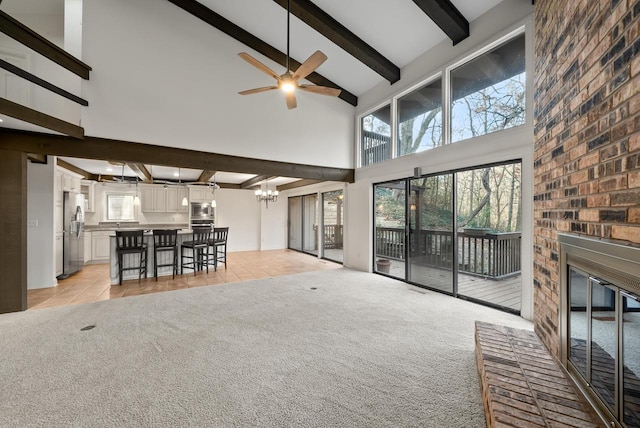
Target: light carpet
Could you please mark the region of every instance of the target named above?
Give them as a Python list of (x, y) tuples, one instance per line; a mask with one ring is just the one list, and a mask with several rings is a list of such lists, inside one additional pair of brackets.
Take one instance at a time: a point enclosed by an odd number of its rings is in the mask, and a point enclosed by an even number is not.
[[(0, 315), (0, 426), (154, 426), (279, 427), (283, 426), (400, 427), (483, 427), (485, 423), (474, 353), (474, 320), (530, 329), (532, 324), (515, 316), (433, 292), (421, 291), (391, 278), (345, 269), (341, 269), (125, 298), (94, 303)], [(81, 332), (89, 324), (96, 328)]]

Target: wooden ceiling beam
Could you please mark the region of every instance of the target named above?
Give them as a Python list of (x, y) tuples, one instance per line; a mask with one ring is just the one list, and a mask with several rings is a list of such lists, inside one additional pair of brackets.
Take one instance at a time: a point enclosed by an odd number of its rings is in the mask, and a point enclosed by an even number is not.
[[(343, 49), (359, 61), (386, 79), (392, 84), (400, 80), (400, 68), (389, 60), (346, 27), (338, 22), (330, 15), (315, 4), (308, 0), (291, 0), (291, 13), (296, 16), (303, 22)], [(273, 0), (285, 9), (287, 8), (287, 0)]]
[(46, 164), (48, 163), (48, 159), (47, 155), (39, 154), (28, 153), (27, 155), (27, 159), (33, 163)]
[(69, 163), (62, 159), (57, 159), (57, 165), (67, 170), (78, 174), (83, 176), (86, 179), (91, 178), (92, 174), (76, 166)]
[(153, 182), (153, 177), (149, 171), (143, 163), (133, 162), (127, 162), (127, 166), (138, 176), (138, 178), (144, 182)]
[(320, 166), (250, 158), (169, 147), (87, 136), (81, 141), (70, 137), (4, 128), (0, 128), (0, 149), (11, 150), (31, 153), (104, 160), (117, 159), (123, 161), (187, 168), (276, 176), (305, 178), (326, 181), (354, 182), (354, 169)]
[(413, 0), (418, 7), (431, 18), (434, 23), (453, 41), (453, 45), (455, 45), (469, 36), (469, 22), (453, 4), (450, 0)]
[[(392, 84), (400, 80), (400, 68), (394, 64), (380, 53), (312, 2), (308, 0), (290, 0), (290, 9), (291, 13), (368, 67), (386, 79)], [(287, 0), (273, 0), (278, 4), (287, 10)]]
[(211, 170), (203, 170), (197, 180), (199, 182), (209, 182), (213, 176), (214, 176), (217, 171)]
[(297, 181), (296, 181), (279, 186), (277, 186), (277, 190), (280, 191), (288, 190), (315, 184), (322, 182), (324, 180), (306, 179), (302, 179)]
[(263, 181), (268, 180), (275, 178), (277, 178), (275, 176), (265, 175), (258, 175), (241, 183), (240, 186), (241, 189), (249, 189), (253, 187)]
[[(196, 0), (167, 0), (175, 5), (249, 47), (282, 66), (286, 68), (286, 54), (273, 47), (215, 12)], [(339, 98), (352, 105), (357, 107), (357, 97), (330, 80), (315, 72), (304, 78), (317, 85), (330, 87), (342, 90), (341, 91)], [(293, 71), (302, 64), (290, 57), (290, 67)]]
[(26, 122), (79, 139), (84, 138), (84, 129), (76, 125), (21, 105), (13, 102), (4, 98), (0, 98), (0, 113), (14, 118)]
[(0, 10), (0, 32), (1, 32), (12, 38), (82, 78), (88, 81), (90, 72), (92, 68), (47, 39)]

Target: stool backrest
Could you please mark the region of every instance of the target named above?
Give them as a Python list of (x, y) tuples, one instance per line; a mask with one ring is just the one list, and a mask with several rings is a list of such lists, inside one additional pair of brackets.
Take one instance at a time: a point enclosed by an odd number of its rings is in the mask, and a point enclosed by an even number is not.
[(214, 241), (217, 242), (227, 242), (229, 227), (215, 227), (214, 230)]
[(116, 244), (117, 250), (121, 250), (141, 248), (143, 246), (144, 236), (144, 230), (132, 230), (130, 231), (116, 231)]
[(193, 227), (193, 241), (195, 245), (207, 245), (211, 235), (211, 227), (207, 226), (208, 227)]
[(177, 230), (173, 229), (174, 230), (153, 230), (154, 242), (154, 247), (173, 247), (177, 246)]

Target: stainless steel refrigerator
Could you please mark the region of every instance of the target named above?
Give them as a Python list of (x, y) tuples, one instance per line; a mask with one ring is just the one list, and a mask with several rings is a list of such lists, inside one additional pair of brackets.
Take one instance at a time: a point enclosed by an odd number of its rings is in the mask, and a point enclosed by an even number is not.
[(63, 279), (76, 272), (82, 269), (84, 265), (84, 216), (83, 210), (84, 202), (84, 195), (77, 193), (64, 191), (63, 196), (63, 273), (57, 279)]

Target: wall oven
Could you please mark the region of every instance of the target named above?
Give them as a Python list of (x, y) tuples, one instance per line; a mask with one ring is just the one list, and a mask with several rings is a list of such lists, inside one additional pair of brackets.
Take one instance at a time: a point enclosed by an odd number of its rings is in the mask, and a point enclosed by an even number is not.
[(195, 226), (213, 226), (215, 219), (215, 207), (212, 207), (210, 203), (190, 203), (190, 219), (192, 227)]

